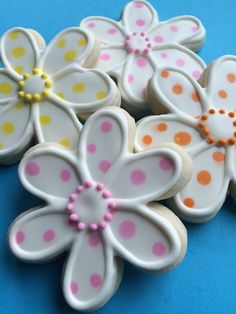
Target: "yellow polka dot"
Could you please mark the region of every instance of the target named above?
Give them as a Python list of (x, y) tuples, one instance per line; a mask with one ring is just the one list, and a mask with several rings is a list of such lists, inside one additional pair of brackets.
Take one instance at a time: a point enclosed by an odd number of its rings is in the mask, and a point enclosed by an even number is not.
[(8, 34), (9, 39), (14, 40), (18, 39), (20, 34), (18, 31), (14, 31)]
[(23, 67), (18, 65), (14, 67), (14, 69), (18, 74), (22, 74), (23, 72)]
[(99, 100), (104, 99), (107, 95), (108, 94), (104, 91), (101, 91), (96, 94), (96, 98)]
[(13, 49), (12, 50), (12, 54), (15, 58), (19, 59), (17, 58), (22, 58), (25, 54), (25, 48), (23, 47), (17, 47)]
[(5, 122), (2, 126), (2, 132), (8, 135), (12, 134), (13, 133), (15, 128), (13, 124), (10, 122)]
[(20, 103), (20, 102), (16, 104), (15, 108), (18, 110), (22, 110), (23, 108), (23, 103)]
[(42, 125), (46, 125), (50, 124), (52, 120), (50, 116), (46, 115), (41, 115), (40, 118), (40, 122)]
[(71, 142), (67, 139), (63, 139), (58, 143), (61, 144), (62, 146), (69, 147), (71, 146)]
[(66, 39), (62, 38), (61, 38), (59, 40), (58, 38), (57, 45), (59, 48), (64, 48), (66, 45)]
[(11, 93), (13, 91), (13, 87), (11, 83), (7, 82), (4, 82), (0, 83), (0, 93), (3, 94), (7, 95)]
[(64, 60), (67, 61), (74, 61), (76, 59), (77, 55), (76, 51), (72, 50), (67, 52), (66, 52), (64, 56)]
[(4, 146), (0, 141), (0, 150), (4, 148)]
[(72, 90), (76, 93), (82, 93), (85, 89), (85, 87), (86, 89), (85, 84), (81, 83), (78, 83), (73, 85)]
[(82, 38), (84, 39), (81, 39), (78, 41), (78, 45), (81, 46), (86, 46), (87, 44), (87, 39), (86, 38)]
[(59, 92), (59, 93), (56, 94), (57, 96), (63, 99), (65, 99), (65, 98), (64, 94)]

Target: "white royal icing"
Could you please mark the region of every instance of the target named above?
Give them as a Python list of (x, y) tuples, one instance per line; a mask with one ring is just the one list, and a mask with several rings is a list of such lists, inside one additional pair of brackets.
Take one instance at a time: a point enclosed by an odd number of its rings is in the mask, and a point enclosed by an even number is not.
[[(76, 115), (88, 115), (100, 108), (113, 104), (118, 92), (114, 83), (107, 75), (95, 70), (87, 70), (82, 68), (88, 61), (94, 53), (95, 41), (92, 34), (77, 27), (65, 30), (56, 36), (46, 48), (43, 39), (34, 31), (22, 28), (15, 28), (8, 31), (2, 36), (0, 46), (1, 58), (5, 68), (0, 70), (0, 163), (9, 163), (22, 154), (30, 143), (36, 130), (37, 142), (50, 142), (59, 143), (73, 151), (77, 146), (77, 140), (81, 127)], [(66, 127), (61, 127), (66, 124)]]
[(194, 50), (198, 50), (202, 46), (205, 35), (205, 31), (200, 21), (194, 17), (190, 16), (183, 16), (175, 18), (165, 22), (159, 22), (157, 14), (153, 7), (146, 1), (139, 0), (130, 2), (125, 7), (121, 21), (118, 22), (104, 17), (88, 17), (81, 22), (81, 27), (94, 33), (101, 43), (101, 53), (97, 68), (104, 70), (110, 75), (116, 78), (124, 101), (129, 111), (142, 111), (147, 110), (147, 103), (145, 97), (145, 91), (147, 83), (155, 70), (163, 66), (172, 66), (183, 69), (187, 73), (198, 79), (205, 68), (205, 64), (200, 58), (185, 47)]
[(26, 189), (46, 202), (45, 207), (32, 210), (20, 216), (12, 225), (9, 238), (12, 251), (20, 258), (32, 262), (46, 260), (59, 254), (63, 251), (70, 250), (70, 254), (64, 271), (63, 288), (65, 297), (70, 306), (78, 310), (92, 310), (102, 306), (115, 292), (119, 285), (122, 275), (122, 258), (146, 271), (160, 271), (176, 264), (180, 257), (182, 246), (181, 240), (174, 226), (166, 219), (148, 208), (146, 204), (153, 200), (162, 198), (173, 189), (180, 180), (183, 167), (182, 157), (174, 151), (166, 148), (161, 148), (135, 154), (128, 153), (129, 128), (125, 113), (120, 108), (100, 110), (90, 117), (85, 124), (81, 133), (77, 157), (54, 146), (41, 146), (32, 148), (21, 161), (19, 168), (19, 173), (22, 183)]
[(201, 86), (188, 75), (178, 70), (171, 68), (162, 69), (154, 75), (150, 82), (150, 92), (154, 109), (160, 104), (166, 108), (170, 113), (164, 115), (147, 117), (139, 121), (135, 143), (136, 150), (142, 150), (164, 142), (175, 142), (188, 152), (192, 158), (194, 165), (193, 173), (190, 181), (172, 200), (173, 205), (179, 215), (188, 221), (199, 222), (209, 220), (217, 213), (223, 204), (226, 197), (230, 181), (233, 188), (231, 192), (235, 200), (236, 164), (236, 94), (236, 56), (224, 56), (213, 63), (200, 81), (204, 81), (205, 89)]

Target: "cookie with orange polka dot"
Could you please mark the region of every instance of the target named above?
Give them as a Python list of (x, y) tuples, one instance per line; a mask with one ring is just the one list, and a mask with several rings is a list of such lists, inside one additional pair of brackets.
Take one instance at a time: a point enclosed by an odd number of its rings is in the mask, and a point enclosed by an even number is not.
[(168, 114), (150, 116), (143, 119), (138, 123), (135, 145), (137, 151), (148, 149), (160, 143), (169, 142), (177, 144), (189, 154), (193, 162), (194, 167), (191, 179), (185, 187), (171, 199), (171, 204), (180, 217), (190, 222), (201, 222), (209, 220), (219, 211), (225, 200), (229, 186), (232, 197), (236, 200), (236, 56), (224, 56), (211, 64), (202, 76), (199, 84), (184, 72), (171, 68), (166, 68), (156, 72), (149, 82), (148, 95), (149, 100), (155, 113), (166, 113)]
[(35, 134), (37, 143), (50, 142), (59, 144), (63, 147), (74, 151), (77, 146), (77, 139), (82, 125), (76, 117), (86, 118), (92, 113), (101, 108), (112, 105), (119, 106), (120, 102), (119, 92), (115, 84), (106, 74), (96, 70), (85, 69), (85, 67), (92, 67), (97, 61), (99, 54), (99, 47), (93, 35), (77, 27), (66, 29), (60, 33), (46, 46), (42, 36), (34, 30), (21, 28), (13, 28), (2, 35), (0, 46), (1, 57), (4, 68), (0, 69), (0, 164), (9, 164), (20, 158), (23, 152), (30, 146)]

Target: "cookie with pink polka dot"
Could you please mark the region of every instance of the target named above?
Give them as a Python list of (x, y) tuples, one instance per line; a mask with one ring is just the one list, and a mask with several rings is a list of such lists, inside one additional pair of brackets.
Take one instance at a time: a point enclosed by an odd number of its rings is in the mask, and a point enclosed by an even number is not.
[(200, 80), (201, 85), (184, 72), (171, 68), (165, 68), (156, 73), (150, 81), (149, 86), (149, 100), (156, 112), (170, 112), (164, 115), (155, 115), (145, 118), (138, 123), (135, 145), (137, 151), (148, 149), (164, 142), (175, 143), (182, 147), (191, 157), (194, 166), (191, 181), (171, 200), (171, 204), (180, 217), (188, 221), (197, 223), (207, 221), (214, 217), (223, 205), (229, 190), (233, 198), (236, 199), (236, 91), (236, 56), (223, 56), (211, 64)]
[(124, 110), (115, 107), (100, 110), (91, 116), (84, 125), (80, 136), (77, 156), (57, 147), (41, 144), (31, 149), (22, 160), (19, 166), (20, 179), (26, 189), (46, 202), (46, 205), (38, 209), (29, 211), (17, 218), (11, 227), (9, 236), (11, 249), (16, 256), (29, 262), (44, 261), (56, 256), (65, 251), (70, 251), (63, 278), (63, 289), (66, 300), (72, 308), (83, 311), (93, 310), (100, 307), (110, 299), (117, 289), (121, 281), (123, 266), (123, 259), (146, 271), (159, 272), (171, 269), (184, 258), (186, 247), (186, 232), (184, 227), (175, 215), (157, 203), (150, 205), (151, 201), (168, 198), (174, 194), (184, 186), (189, 178), (186, 159), (187, 155), (175, 147), (161, 147), (136, 154), (132, 154), (135, 124), (133, 120)]
[(101, 53), (97, 68), (104, 70), (110, 75), (115, 78), (121, 91), (125, 108), (130, 112), (142, 115), (148, 108), (145, 94), (147, 82), (155, 70), (163, 66), (173, 66), (183, 70), (195, 79), (199, 79), (205, 67), (204, 62), (195, 54), (191, 50), (195, 51), (201, 48), (205, 37), (205, 29), (199, 20), (192, 16), (182, 16), (171, 19), (165, 22), (159, 22), (157, 13), (150, 3), (146, 1), (139, 0), (128, 3), (124, 9), (122, 18), (119, 22), (103, 17), (88, 17), (81, 22), (82, 28), (91, 31), (99, 40), (101, 44)]

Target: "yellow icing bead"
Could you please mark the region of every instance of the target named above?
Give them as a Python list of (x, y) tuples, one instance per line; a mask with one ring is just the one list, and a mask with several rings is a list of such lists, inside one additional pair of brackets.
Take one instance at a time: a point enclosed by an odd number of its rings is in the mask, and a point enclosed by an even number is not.
[(58, 47), (60, 48), (64, 48), (66, 45), (66, 39), (62, 38), (60, 39), (58, 39), (57, 44)]
[(46, 81), (44, 85), (46, 85), (44, 86), (48, 88), (52, 87), (52, 82), (50, 81)]
[(74, 61), (76, 59), (77, 55), (76, 51), (72, 50), (67, 52), (66, 52), (64, 56), (64, 60), (67, 61)]
[(18, 59), (18, 58), (22, 58), (25, 54), (25, 48), (23, 47), (17, 47), (13, 49), (12, 50), (11, 52), (14, 57)]
[(4, 148), (3, 144), (0, 142), (0, 150)]
[(19, 93), (18, 91), (18, 96), (21, 98), (23, 98), (25, 95), (24, 91), (20, 91)]
[(12, 134), (13, 133), (15, 128), (13, 124), (10, 122), (5, 122), (2, 126), (2, 132), (8, 135)]
[(41, 95), (36, 93), (36, 94), (33, 95), (33, 100), (37, 102), (41, 100)]
[(19, 87), (23, 87), (25, 84), (25, 82), (23, 81), (19, 81), (18, 84)]
[(34, 68), (32, 72), (34, 75), (38, 75), (40, 72), (41, 71), (37, 68)]
[(32, 99), (32, 95), (28, 93), (26, 94), (25, 95), (25, 100), (27, 101), (31, 101)]
[(57, 96), (63, 99), (65, 99), (65, 98), (64, 94), (59, 92), (59, 93), (56, 94)]
[(18, 39), (20, 34), (18, 31), (14, 31), (8, 34), (9, 39), (14, 40)]
[(22, 110), (23, 108), (23, 103), (20, 102), (16, 104), (15, 108), (18, 110)]
[(71, 146), (71, 142), (67, 139), (63, 139), (58, 143), (61, 144), (62, 146), (69, 147)]
[(14, 69), (18, 74), (22, 74), (23, 72), (23, 67), (18, 65), (14, 67)]
[(43, 79), (47, 79), (48, 77), (48, 75), (46, 73), (42, 73), (44, 74), (41, 74), (41, 78)]
[(107, 95), (108, 94), (104, 91), (101, 91), (97, 93), (96, 96), (97, 99), (100, 100), (104, 99)]
[(72, 90), (76, 93), (82, 93), (85, 89), (86, 88), (85, 84), (81, 83), (76, 83), (78, 84), (74, 84), (72, 88)]
[(50, 124), (52, 120), (50, 116), (46, 115), (41, 115), (40, 118), (40, 122), (42, 125), (46, 125)]
[(30, 79), (30, 74), (29, 73), (25, 73), (23, 76), (23, 77), (26, 81), (29, 77)]
[(83, 38), (79, 40), (78, 43), (79, 46), (86, 46), (87, 44), (87, 39), (85, 38)]
[(44, 90), (42, 93), (42, 94), (44, 97), (48, 97), (50, 94), (51, 93), (47, 90)]
[(3, 94), (7, 95), (11, 93), (13, 91), (13, 87), (11, 83), (7, 82), (4, 82), (0, 83), (0, 93)]

